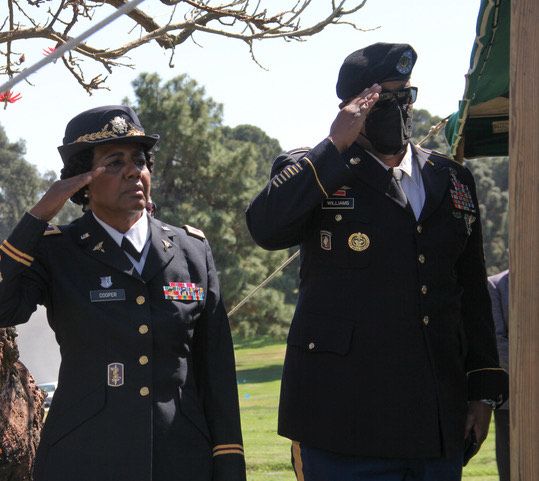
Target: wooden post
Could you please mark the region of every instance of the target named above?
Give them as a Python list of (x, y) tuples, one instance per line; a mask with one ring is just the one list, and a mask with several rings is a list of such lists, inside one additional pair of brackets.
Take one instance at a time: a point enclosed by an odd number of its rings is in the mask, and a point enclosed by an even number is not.
[(511, 15), (510, 106), (509, 190), (510, 194), (510, 327), (509, 331), (510, 349), (510, 409), (511, 481), (539, 481), (539, 475), (539, 27), (539, 0), (512, 0)]

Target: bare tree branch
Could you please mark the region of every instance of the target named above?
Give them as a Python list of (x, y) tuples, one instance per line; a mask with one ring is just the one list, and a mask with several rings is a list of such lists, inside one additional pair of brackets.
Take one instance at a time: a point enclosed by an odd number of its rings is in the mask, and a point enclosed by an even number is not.
[[(86, 79), (92, 63), (100, 65), (110, 75), (115, 67), (132, 67), (125, 59), (129, 52), (154, 41), (164, 50), (170, 50), (169, 66), (173, 66), (174, 50), (188, 39), (195, 41), (193, 35), (197, 32), (239, 40), (247, 45), (251, 59), (263, 68), (253, 52), (254, 41), (281, 37), (286, 41), (301, 41), (320, 32), (330, 25), (346, 25), (361, 30), (351, 17), (365, 5), (366, 0), (326, 0), (328, 12), (325, 16), (304, 24), (304, 20), (312, 10), (313, 0), (296, 0), (291, 6), (277, 11), (271, 0), (162, 0), (158, 3), (154, 1), (141, 4), (147, 9), (135, 8), (127, 15), (133, 23), (122, 36), (111, 39), (112, 46), (105, 48), (99, 48), (88, 40), (62, 56), (64, 66), (83, 88), (87, 92), (105, 88), (106, 76), (98, 75)], [(86, 28), (95, 15), (123, 7), (127, 4), (128, 0), (60, 0), (54, 8), (50, 6), (45, 13), (42, 5), (50, 4), (51, 0), (7, 0), (9, 13), (0, 26), (0, 44), (6, 44), (6, 51), (0, 51), (0, 82), (3, 75), (10, 77), (21, 71), (20, 65), (24, 59), (24, 51), (17, 55), (12, 48), (16, 45), (22, 49), (24, 40), (35, 39), (55, 42), (56, 48), (80, 35), (79, 30)], [(44, 43), (44, 54), (50, 53), (54, 48)]]

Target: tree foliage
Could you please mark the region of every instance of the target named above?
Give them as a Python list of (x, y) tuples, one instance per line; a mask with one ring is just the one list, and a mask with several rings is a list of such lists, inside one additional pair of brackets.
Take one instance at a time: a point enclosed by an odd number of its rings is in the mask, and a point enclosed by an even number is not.
[(0, 125), (0, 238), (6, 238), (16, 223), (22, 216), (27, 208), (35, 202), (39, 193), (43, 187), (43, 180), (35, 167), (24, 159), (25, 147), (22, 141), (12, 143), (8, 141), (4, 130)]
[(476, 184), (478, 199), (480, 205), (483, 233), (486, 265), (488, 274), (492, 275), (508, 268), (509, 257), (508, 228), (508, 177), (509, 159), (505, 157), (490, 157), (470, 160), (464, 164), (472, 171)]
[[(133, 82), (136, 98), (135, 107), (147, 132), (159, 132), (161, 139), (152, 180), (153, 192), (152, 196), (158, 207), (158, 217), (174, 225), (190, 224), (202, 229), (210, 242), (218, 269), (223, 293), (229, 307), (236, 304), (286, 258), (286, 252), (267, 252), (254, 245), (245, 225), (244, 212), (248, 203), (265, 183), (271, 160), (281, 149), (279, 143), (254, 126), (244, 125), (233, 128), (222, 126), (222, 106), (206, 95), (204, 89), (187, 76), (182, 75), (164, 83), (157, 74), (142, 74)], [(233, 328), (242, 335), (268, 334), (281, 335), (285, 332), (291, 317), (292, 305), (284, 302), (285, 294), (271, 285), (250, 300), (232, 319)]]
[[(127, 12), (130, 22), (123, 35), (108, 36), (106, 47), (99, 46), (92, 37), (92, 43), (84, 42), (61, 56), (63, 65), (87, 92), (102, 88), (106, 79), (101, 73), (88, 79), (88, 67), (84, 60), (99, 64), (108, 75), (118, 66), (132, 66), (126, 55), (143, 45), (153, 42), (171, 53), (169, 63), (172, 68), (175, 48), (189, 39), (196, 41), (198, 34), (217, 35), (239, 40), (247, 45), (254, 60), (254, 43), (259, 40), (281, 38), (288, 41), (301, 40), (320, 32), (329, 25), (346, 24), (358, 28), (346, 18), (362, 8), (367, 0), (327, 0), (327, 11), (321, 18), (313, 18), (313, 0), (300, 0), (292, 2), (277, 2), (257, 0), (153, 0)], [(6, 0), (8, 10), (0, 18), (0, 44), (5, 44), (5, 49), (0, 54), (4, 59), (0, 72), (10, 78), (23, 69), (27, 54), (24, 42), (30, 39), (42, 39), (44, 54), (54, 54), (54, 50), (81, 34), (95, 20), (125, 6), (127, 0), (63, 0), (59, 1), (43, 0)]]

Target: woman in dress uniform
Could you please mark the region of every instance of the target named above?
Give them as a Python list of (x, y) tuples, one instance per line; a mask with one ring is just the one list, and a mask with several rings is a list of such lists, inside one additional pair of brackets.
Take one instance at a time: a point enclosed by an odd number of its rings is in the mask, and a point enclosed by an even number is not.
[[(145, 134), (135, 113), (127, 106), (105, 106), (83, 112), (69, 122), (60, 152), (64, 165), (61, 178), (21, 220), (0, 247), (0, 328), (26, 322), (39, 304), (46, 305), (49, 324), (56, 334), (62, 358), (57, 389), (41, 437), (34, 468), (34, 481), (244, 481), (245, 475), (233, 349), (227, 316), (223, 304), (210, 248), (202, 231), (189, 226), (175, 227), (148, 216), (153, 158), (151, 151), (159, 137)], [(68, 225), (59, 227), (48, 224), (69, 198), (83, 207), (84, 215)]]

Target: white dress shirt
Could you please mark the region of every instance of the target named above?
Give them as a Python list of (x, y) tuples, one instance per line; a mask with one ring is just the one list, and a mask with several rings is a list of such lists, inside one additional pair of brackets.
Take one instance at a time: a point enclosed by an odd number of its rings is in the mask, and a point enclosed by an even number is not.
[[(425, 202), (425, 190), (421, 174), (421, 170), (425, 164), (420, 165), (421, 161), (414, 157), (410, 144), (408, 144), (403, 158), (398, 166), (394, 167), (394, 170), (399, 169), (403, 173), (401, 181), (402, 188), (413, 211), (416, 220), (418, 220)], [(386, 171), (390, 168), (372, 153), (367, 151)]]
[(150, 233), (148, 216), (145, 211), (140, 219), (125, 233), (121, 233), (100, 219), (92, 212), (96, 220), (106, 231), (117, 244), (121, 247), (123, 237), (126, 237), (132, 244), (138, 252), (143, 252), (139, 262), (130, 255), (124, 251), (127, 256), (139, 274), (141, 274), (146, 260), (150, 244), (148, 241), (150, 237)]

